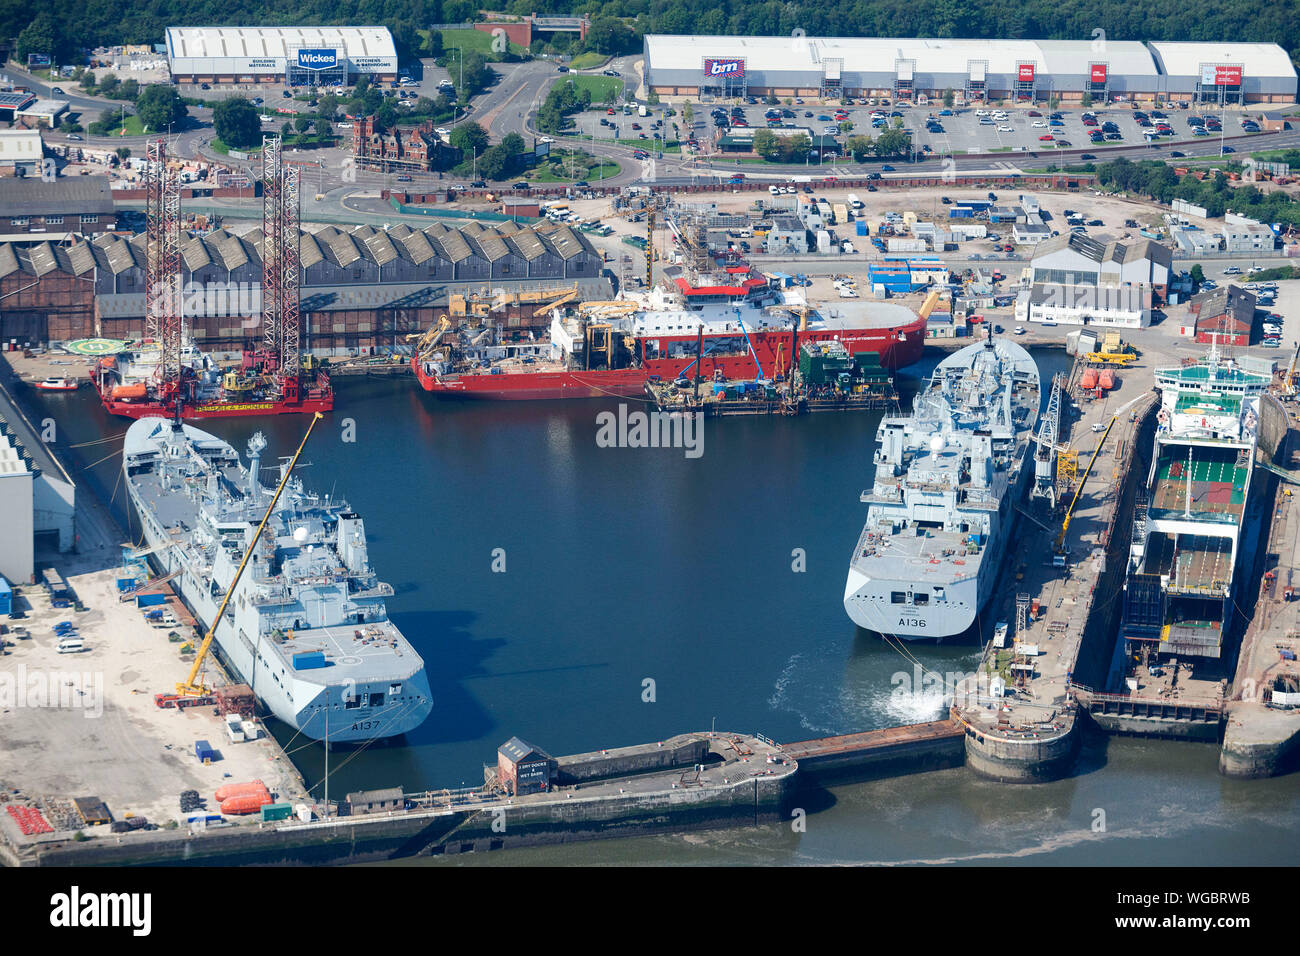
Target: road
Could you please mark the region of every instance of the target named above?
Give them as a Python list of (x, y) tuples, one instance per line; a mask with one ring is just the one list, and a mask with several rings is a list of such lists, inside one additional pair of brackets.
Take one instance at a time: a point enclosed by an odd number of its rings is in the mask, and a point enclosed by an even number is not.
[[(733, 163), (715, 155), (707, 158), (663, 156), (646, 165), (632, 158), (633, 148), (606, 141), (557, 136), (557, 143), (577, 146), (600, 157), (620, 162), (620, 173), (601, 182), (608, 186), (624, 186), (646, 181), (668, 188), (697, 184), (743, 172), (750, 179), (786, 180), (797, 175), (830, 175), (848, 179), (882, 171), (880, 162), (782, 165)], [(1220, 157), (1220, 141), (1213, 137), (1158, 145), (1091, 146), (1079, 149), (936, 157), (913, 163), (895, 160), (898, 170), (881, 174), (888, 179), (904, 179), (917, 175), (985, 173), (1008, 175), (1052, 164), (1076, 162), (1086, 152), (1103, 161), (1122, 156), (1131, 159), (1169, 159), (1174, 151), (1189, 159)], [(500, 79), (472, 102), (469, 118), (485, 126), (494, 142), (513, 132), (529, 141), (542, 135), (534, 126), (537, 109), (554, 81), (568, 74), (558, 74), (555, 61), (538, 59), (526, 62), (493, 64)], [(414, 176), (410, 182), (398, 182), (396, 175), (356, 169), (349, 161), (350, 149), (307, 150), (298, 158), (315, 164), (315, 174), (308, 172), (307, 185), (317, 193), (328, 194), (342, 212), (348, 196), (375, 192), (381, 188), (433, 189), (470, 181), (433, 173)], [(255, 163), (235, 161), (211, 151), (211, 109), (191, 106), (187, 126), (173, 132), (169, 140), (173, 154), (185, 158), (202, 158), (255, 170)], [(1230, 143), (1243, 152), (1300, 147), (1300, 128), (1277, 133), (1264, 133)], [(150, 136), (84, 137), (74, 144), (106, 148), (128, 147), (139, 154)], [(624, 100), (631, 98), (636, 82), (629, 59), (619, 57), (600, 69), (584, 72), (592, 76), (612, 67), (624, 76)], [(122, 107), (119, 102), (81, 95), (62, 96), (87, 114)], [(50, 86), (22, 70), (10, 68), (9, 73), (42, 95), (51, 95)], [(54, 131), (45, 134), (51, 143), (68, 142), (67, 135)]]

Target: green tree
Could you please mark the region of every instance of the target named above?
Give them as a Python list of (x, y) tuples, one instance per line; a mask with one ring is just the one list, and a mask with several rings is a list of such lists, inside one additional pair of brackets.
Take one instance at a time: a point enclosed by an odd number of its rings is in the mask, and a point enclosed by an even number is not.
[(115, 94), (115, 98), (134, 102), (140, 94), (140, 86), (138, 81), (132, 78), (129, 78), (119, 84)]
[(398, 116), (396, 108), (387, 97), (374, 114), (375, 123), (378, 129), (385, 131), (392, 129), (398, 122)]
[(838, 129), (841, 135), (849, 134), (853, 129), (855, 125), (850, 121), (846, 120), (838, 123)]
[(769, 92), (769, 93), (764, 100), (765, 104), (769, 106), (774, 106), (778, 105), (780, 101), (774, 93)]
[(682, 112), (683, 121), (688, 128), (692, 127), (694, 118), (694, 111), (691, 103), (688, 101), (683, 105)]
[(584, 50), (613, 56), (632, 52), (640, 46), (637, 35), (619, 19), (609, 16), (596, 16), (592, 20), (583, 43)]
[(1190, 270), (1190, 277), (1194, 284), (1198, 286), (1204, 282), (1205, 280), (1203, 269), (1200, 263), (1195, 263)]
[(178, 92), (171, 85), (159, 84), (152, 84), (145, 87), (136, 100), (136, 111), (142, 123), (151, 130), (158, 131), (180, 123), (188, 114), (188, 109)]
[(873, 144), (873, 150), (877, 156), (884, 157), (898, 156), (909, 152), (911, 147), (911, 137), (899, 128), (883, 130)]
[(444, 54), (443, 37), (441, 31), (430, 29), (422, 45), (421, 50), (425, 56), (433, 58), (441, 58)]
[[(241, 97), (231, 97), (217, 103), (213, 110), (213, 124), (218, 138), (229, 147), (237, 149), (249, 149), (261, 144), (261, 125), (260, 118), (256, 110), (248, 100)], [(285, 123), (286, 131), (289, 124)]]
[(452, 132), (450, 138), (450, 145), (461, 150), (464, 154), (472, 156), (480, 152), (487, 147), (489, 139), (487, 132), (476, 122), (468, 122), (458, 125)]
[(58, 40), (59, 36), (64, 35), (64, 31), (57, 28), (53, 16), (48, 11), (39, 13), (18, 35), (15, 49), (16, 59), (25, 66), (29, 54), (50, 55), (57, 62), (63, 46)]
[(318, 139), (325, 141), (333, 138), (333, 131), (332, 124), (326, 119), (318, 117), (314, 122), (315, 131)]
[(945, 89), (942, 100), (944, 108), (952, 109), (955, 101), (955, 95), (953, 89)]
[(789, 162), (798, 162), (806, 159), (813, 148), (812, 140), (805, 134), (801, 133), (790, 137), (782, 137), (783, 142), (781, 152), (783, 160)]
[(1093, 98), (1091, 93), (1087, 91), (1082, 94), (1081, 102), (1081, 106), (1086, 109), (1091, 107), (1093, 104)]
[(845, 149), (853, 158), (857, 162), (863, 162), (872, 152), (873, 144), (870, 135), (858, 134), (847, 138), (845, 142)]
[(98, 84), (98, 91), (100, 95), (105, 96), (112, 97), (120, 84), (118, 77), (111, 73), (107, 73)]
[(132, 151), (127, 147), (119, 147), (114, 151), (119, 159), (124, 161), (130, 157)]
[(300, 134), (305, 133), (311, 127), (312, 123), (311, 117), (305, 114), (299, 114), (293, 121), (296, 132)]
[(764, 160), (771, 161), (778, 159), (780, 154), (780, 148), (777, 136), (770, 129), (757, 129), (754, 134), (753, 141), (753, 151)]

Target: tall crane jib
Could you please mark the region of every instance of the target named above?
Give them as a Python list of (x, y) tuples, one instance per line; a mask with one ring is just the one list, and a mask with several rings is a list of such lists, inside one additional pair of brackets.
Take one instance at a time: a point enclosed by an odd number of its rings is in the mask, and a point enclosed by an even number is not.
[(1055, 508), (1056, 500), (1055, 462), (1057, 454), (1060, 430), (1061, 400), (1064, 390), (1063, 376), (1059, 373), (1053, 377), (1050, 387), (1047, 406), (1041, 417), (1036, 441), (1034, 485), (1032, 491), (1032, 497), (1046, 497), (1051, 507)]

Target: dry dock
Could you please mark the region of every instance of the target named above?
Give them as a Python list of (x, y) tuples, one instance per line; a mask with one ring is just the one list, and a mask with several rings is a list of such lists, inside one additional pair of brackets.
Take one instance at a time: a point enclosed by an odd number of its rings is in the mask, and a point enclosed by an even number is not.
[[(1042, 498), (1027, 503), (1008, 548), (1001, 579), (983, 621), (1006, 621), (1011, 629), (1002, 650), (988, 642), (976, 675), (957, 688), (951, 717), (964, 728), (967, 764), (977, 773), (1010, 783), (1053, 779), (1066, 773), (1075, 748), (1078, 711), (1076, 688), (1081, 666), (1095, 674), (1097, 660), (1111, 645), (1120, 604), (1136, 473), (1154, 426), (1155, 400), (1134, 370), (1128, 370), (1120, 391), (1101, 399), (1086, 399), (1076, 385), (1080, 370), (1077, 364), (1063, 409), (1060, 437), (1078, 455), (1074, 478), (1059, 480), (1060, 504), (1050, 510)], [(1069, 516), (1064, 567), (1054, 564), (1058, 537), (1067, 512)]]

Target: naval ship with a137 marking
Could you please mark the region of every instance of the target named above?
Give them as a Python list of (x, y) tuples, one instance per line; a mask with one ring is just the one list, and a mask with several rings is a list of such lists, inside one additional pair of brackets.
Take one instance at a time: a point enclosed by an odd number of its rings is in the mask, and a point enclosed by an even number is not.
[[(384, 600), (394, 592), (369, 566), (364, 522), (343, 500), (304, 492), (300, 479), (290, 477), (214, 634), (213, 649), (276, 717), (307, 736), (332, 743), (365, 741), (402, 734), (420, 725), (431, 712), (432, 702), (423, 660), (388, 617)], [(258, 478), (265, 440), (259, 431), (249, 442), (249, 466), (244, 469), (230, 444), (195, 427), (160, 416), (137, 419), (126, 432), (122, 459), (129, 496), (138, 513), (153, 560), (164, 575), (177, 572), (173, 584), (205, 630), (211, 624), (275, 491), (262, 486)], [(280, 479), (289, 464), (281, 461)]]
[(992, 337), (947, 356), (936, 368), (926, 389), (917, 395), (911, 416), (884, 418), (878, 427), (874, 487), (860, 496), (870, 509), (850, 563), (843, 602), (850, 619), (865, 629), (906, 639), (941, 638), (961, 633), (974, 622), (997, 577), (1001, 555), (1016, 517), (1015, 510), (1034, 472), (1028, 454), (1040, 403), (1040, 377), (1033, 359), (1020, 345)]

